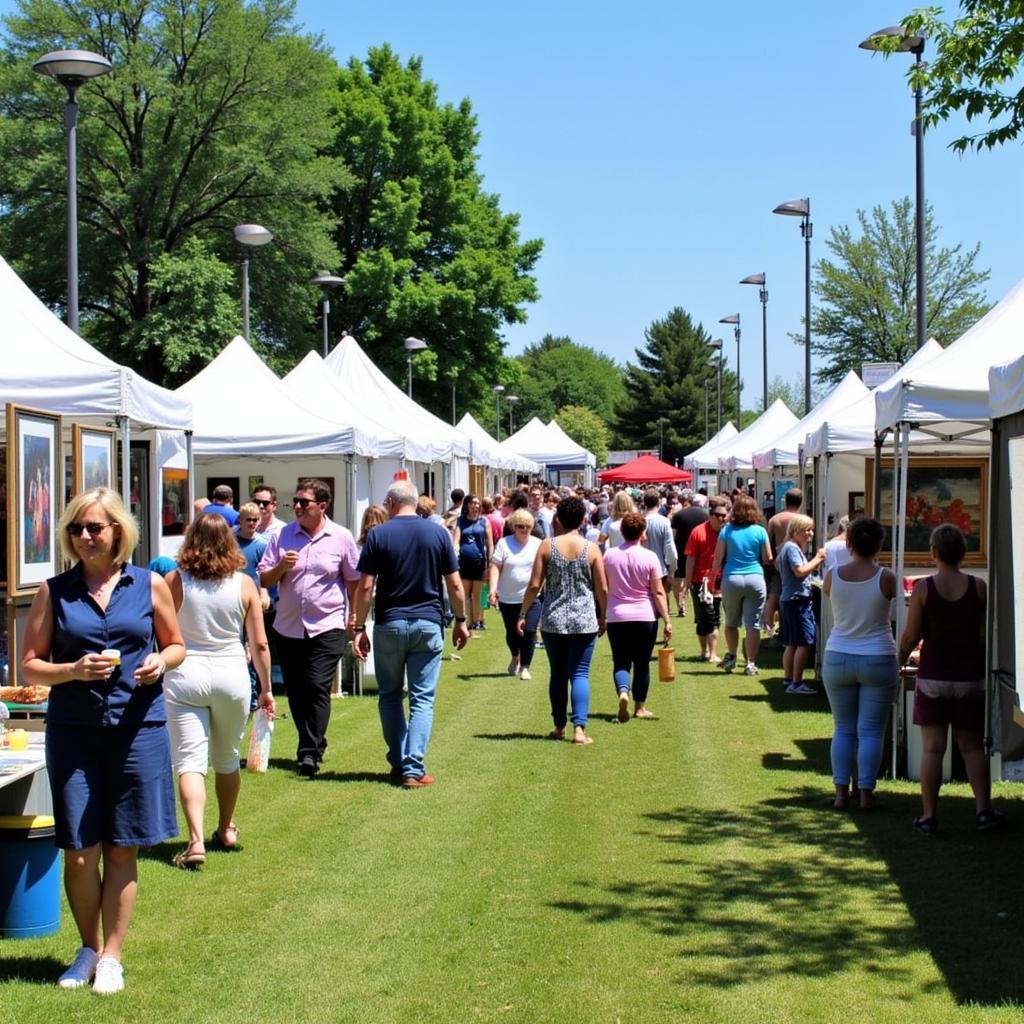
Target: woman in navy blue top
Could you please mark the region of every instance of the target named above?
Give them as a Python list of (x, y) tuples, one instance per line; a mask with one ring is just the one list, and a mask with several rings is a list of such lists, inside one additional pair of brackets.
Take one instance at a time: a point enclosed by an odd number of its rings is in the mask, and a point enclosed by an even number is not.
[(65, 849), (65, 887), (83, 943), (73, 963), (58, 981), (62, 988), (82, 987), (95, 977), (93, 991), (107, 995), (122, 990), (121, 949), (134, 904), (137, 885), (137, 850), (178, 835), (161, 678), (167, 669), (180, 665), (185, 654), (168, 586), (160, 576), (127, 563), (138, 541), (138, 527), (114, 491), (98, 487), (71, 500), (59, 522), (61, 552), (74, 566), (40, 586), (29, 613), (21, 669), (28, 683), (51, 687), (47, 717), (46, 750), (56, 825), (56, 844)]

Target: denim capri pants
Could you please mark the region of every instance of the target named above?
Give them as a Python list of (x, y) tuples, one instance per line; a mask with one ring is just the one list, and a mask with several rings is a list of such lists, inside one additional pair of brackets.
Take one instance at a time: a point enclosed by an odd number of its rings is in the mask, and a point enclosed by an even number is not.
[(742, 625), (748, 630), (758, 629), (766, 599), (766, 588), (764, 575), (760, 573), (751, 574), (733, 574), (724, 577), (722, 583), (722, 605), (727, 628), (738, 628)]

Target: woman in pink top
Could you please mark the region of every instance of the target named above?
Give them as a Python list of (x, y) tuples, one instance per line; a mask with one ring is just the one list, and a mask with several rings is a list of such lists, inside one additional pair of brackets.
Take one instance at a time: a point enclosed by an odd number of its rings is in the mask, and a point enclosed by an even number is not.
[(652, 718), (652, 713), (645, 707), (650, 681), (650, 660), (657, 637), (657, 619), (664, 621), (664, 638), (667, 643), (672, 633), (672, 626), (662, 580), (662, 569), (657, 556), (641, 544), (646, 530), (645, 517), (634, 511), (623, 516), (620, 525), (623, 543), (607, 551), (604, 557), (608, 587), (607, 632), (612, 649), (614, 680), (618, 696), (618, 720), (626, 723), (630, 718), (628, 709), (631, 675), (635, 718)]

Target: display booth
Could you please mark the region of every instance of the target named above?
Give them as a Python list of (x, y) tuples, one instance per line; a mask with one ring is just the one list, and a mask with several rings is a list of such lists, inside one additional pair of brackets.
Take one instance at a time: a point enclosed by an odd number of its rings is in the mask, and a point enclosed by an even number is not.
[[(733, 437), (718, 447), (714, 454), (717, 460), (720, 492), (728, 492), (740, 478), (745, 484), (753, 473), (755, 492), (758, 496), (767, 488), (775, 489), (775, 483), (770, 472), (755, 473), (752, 461), (753, 452), (762, 448), (797, 423), (797, 418), (781, 399), (777, 399), (757, 419)], [(791, 486), (800, 486), (800, 480), (786, 481)]]
[[(490, 436), (470, 413), (466, 413), (456, 426), (471, 442), (471, 492), (494, 494), (507, 484), (512, 484), (520, 477), (531, 477), (537, 475), (541, 468), (539, 464), (516, 453)], [(473, 479), (475, 469), (477, 480)]]
[(546, 425), (538, 417), (534, 417), (505, 441), (506, 447), (542, 466), (541, 474), (550, 483), (592, 486), (596, 467), (595, 456), (572, 440), (554, 421)]
[(739, 433), (736, 427), (730, 420), (703, 445), (682, 459), (684, 468), (695, 473), (694, 488), (706, 487), (709, 494), (717, 494), (718, 452), (727, 450), (727, 443)]

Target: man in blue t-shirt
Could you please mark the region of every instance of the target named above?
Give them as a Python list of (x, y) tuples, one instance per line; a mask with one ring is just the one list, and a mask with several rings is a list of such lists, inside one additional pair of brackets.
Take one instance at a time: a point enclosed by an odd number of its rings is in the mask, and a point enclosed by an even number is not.
[[(410, 481), (396, 481), (389, 489), (384, 503), (391, 519), (369, 531), (356, 568), (363, 574), (356, 591), (355, 650), (365, 660), (372, 646), (365, 625), (372, 598), (374, 603), (373, 644), (379, 696), (379, 709), (392, 781), (413, 789), (428, 786), (436, 780), (425, 771), (424, 761), (432, 727), (434, 701), (439, 677), (444, 643), (443, 587), (447, 592), (455, 620), (453, 640), (458, 650), (468, 642), (464, 593), (451, 536), (445, 528), (417, 515), (418, 491)], [(403, 684), (409, 693), (409, 717), (407, 722), (403, 705)]]
[(232, 505), (234, 497), (232, 487), (222, 484), (216, 486), (212, 493), (212, 501), (203, 508), (203, 513), (212, 513), (221, 515), (231, 527), (237, 526), (239, 515)]

